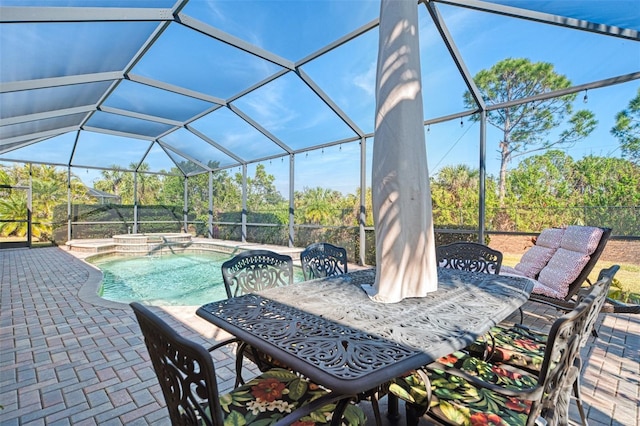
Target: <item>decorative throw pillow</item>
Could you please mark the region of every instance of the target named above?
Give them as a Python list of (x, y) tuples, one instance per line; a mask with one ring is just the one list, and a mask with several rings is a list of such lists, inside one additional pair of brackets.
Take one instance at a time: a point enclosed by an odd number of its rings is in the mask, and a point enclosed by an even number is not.
[(546, 265), (552, 257), (556, 250), (555, 248), (548, 248), (536, 245), (523, 254), (523, 255), (519, 263), (515, 267), (516, 270), (531, 278), (535, 278)]
[(579, 226), (569, 226), (564, 233), (560, 245), (561, 248), (590, 255), (594, 252), (603, 234), (603, 230), (597, 227)]
[(563, 236), (565, 232), (565, 228), (549, 228), (542, 231), (539, 235), (536, 240), (536, 246), (546, 247), (554, 250), (560, 247)]
[(541, 271), (537, 280), (543, 284), (558, 292), (560, 298), (567, 296), (569, 284), (575, 280), (589, 260), (590, 256), (586, 254), (575, 251), (568, 250), (561, 247), (554, 254), (547, 265)]

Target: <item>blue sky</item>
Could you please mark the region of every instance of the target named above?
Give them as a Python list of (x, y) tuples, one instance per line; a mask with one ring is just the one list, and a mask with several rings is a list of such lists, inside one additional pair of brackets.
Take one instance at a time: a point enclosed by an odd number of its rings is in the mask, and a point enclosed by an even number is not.
[[(577, 85), (640, 71), (640, 43), (438, 4), (438, 8), (471, 75), (509, 57), (548, 62)], [(184, 12), (245, 42), (249, 42), (288, 61), (299, 61), (377, 17), (380, 3), (376, 0), (302, 1), (215, 1), (191, 0)], [(278, 66), (234, 49), (173, 23), (133, 70), (133, 74), (162, 81), (224, 99), (274, 73)], [(291, 73), (233, 103), (237, 108), (295, 150), (355, 136), (353, 132), (310, 92), (301, 80)], [(28, 68), (38, 72), (30, 78), (54, 77), (56, 72), (95, 72), (121, 67), (133, 46), (113, 52), (109, 38), (126, 45), (120, 34), (126, 33), (128, 42), (144, 41), (154, 26), (142, 23), (123, 33), (120, 23), (102, 23), (102, 35), (87, 25), (82, 49), (70, 49), (63, 41), (72, 28), (66, 24), (52, 24), (50, 32), (24, 27), (12, 37), (46, 41), (31, 53), (21, 45), (14, 53), (33, 60)], [(373, 131), (375, 103), (375, 74), (378, 37), (377, 28), (301, 67), (304, 72), (367, 134)], [(423, 5), (419, 6), (424, 109), (426, 120), (464, 111), (462, 96), (466, 88)], [(297, 155), (295, 171), (296, 190), (320, 185), (347, 193), (355, 192), (360, 179), (358, 143), (348, 143)], [(600, 122), (592, 136), (566, 151), (576, 159), (588, 154), (619, 156), (618, 142), (609, 134), (617, 112), (625, 108), (640, 86), (639, 80), (588, 92), (588, 103), (582, 103), (583, 93), (578, 94), (574, 109), (589, 108)], [(431, 126), (426, 134), (430, 173), (436, 173), (441, 167), (462, 163), (478, 167), (478, 124), (465, 119)], [(264, 157), (280, 152), (276, 146), (225, 108), (192, 123), (193, 127), (243, 158)], [(104, 106), (161, 116), (178, 113), (184, 118), (207, 106), (205, 102), (167, 93), (125, 80)], [(505, 0), (498, 3), (523, 5), (532, 4), (544, 12), (568, 11), (570, 16), (640, 30), (640, 2), (629, 0), (601, 2), (515, 1)], [(76, 149), (73, 165), (106, 166), (117, 163), (123, 166), (146, 153), (150, 142), (85, 131)], [(201, 161), (211, 159), (232, 165), (233, 160), (183, 129), (163, 138), (163, 142), (174, 145)], [(287, 158), (262, 162), (284, 196), (288, 194), (289, 162)], [(39, 145), (34, 155), (47, 160), (61, 147), (72, 148), (74, 135), (68, 134)], [(497, 150), (500, 135), (489, 125), (487, 141), (488, 173), (496, 175), (499, 164)], [(153, 170), (169, 169), (173, 164), (157, 144), (145, 158)], [(71, 170), (90, 186), (101, 172), (77, 166)], [(88, 124), (97, 128), (114, 116), (102, 111), (94, 115)], [(116, 116), (122, 129), (129, 129), (140, 123), (126, 117)], [(3, 82), (12, 70), (3, 47)], [(38, 4), (82, 4), (83, 0), (49, 0)], [(372, 145), (369, 139), (367, 150), (367, 177), (369, 181)], [(48, 55), (40, 67), (32, 66), (44, 52)], [(163, 125), (152, 124), (144, 131), (155, 132)], [(11, 35), (4, 27), (0, 33), (5, 41)], [(146, 7), (153, 3), (139, 0), (135, 6)], [(1, 5), (13, 5), (13, 0), (0, 0)], [(84, 69), (95, 62), (101, 69)], [(23, 158), (16, 151), (6, 158)], [(92, 4), (119, 4), (96, 0)], [(171, 6), (172, 0), (162, 0), (163, 6)], [(249, 165), (250, 176), (257, 164)]]
[[(460, 9), (442, 7), (441, 11), (472, 76), (506, 57), (520, 57), (552, 63), (558, 73), (565, 74), (575, 85), (640, 71), (640, 43), (546, 25), (527, 22)], [(466, 89), (432, 25), (424, 25), (420, 27), (424, 107), (428, 118), (446, 115), (463, 110), (462, 93)], [(594, 112), (599, 124), (589, 138), (566, 150), (568, 154), (578, 159), (586, 155), (619, 156), (619, 143), (610, 133), (616, 113), (625, 107), (640, 87), (638, 80), (628, 83), (589, 91), (587, 103), (583, 103), (584, 93), (578, 94), (573, 110), (588, 109)], [(435, 173), (443, 166), (464, 163), (477, 168), (479, 124), (465, 120), (431, 126), (426, 134), (430, 173)], [(353, 192), (359, 183), (359, 171), (353, 169), (359, 152), (355, 143), (353, 147), (334, 147), (308, 154), (304, 167), (296, 167), (296, 189), (319, 182), (345, 192)], [(375, 98), (375, 60), (365, 64), (359, 63), (352, 68), (340, 69), (345, 76), (352, 76), (344, 83), (357, 87), (370, 99)], [(499, 167), (498, 141), (501, 135), (489, 125), (487, 140), (487, 167), (490, 174), (496, 175)], [(277, 176), (279, 188), (287, 189), (288, 164), (273, 163), (264, 165)], [(316, 72), (313, 77), (330, 85), (332, 75), (329, 71), (323, 81), (321, 72)], [(618, 4), (621, 9), (607, 11), (614, 16), (633, 3)], [(367, 180), (369, 178), (372, 147), (368, 146)], [(337, 101), (341, 92), (346, 93), (333, 79)], [(348, 60), (336, 53), (338, 63), (351, 64)], [(636, 12), (633, 28), (640, 28), (640, 21)], [(353, 159), (343, 158), (344, 152), (352, 152)], [(421, 10), (421, 23), (427, 23), (424, 14)], [(320, 167), (307, 167), (308, 163), (317, 163)], [(331, 94), (331, 86), (325, 89)]]

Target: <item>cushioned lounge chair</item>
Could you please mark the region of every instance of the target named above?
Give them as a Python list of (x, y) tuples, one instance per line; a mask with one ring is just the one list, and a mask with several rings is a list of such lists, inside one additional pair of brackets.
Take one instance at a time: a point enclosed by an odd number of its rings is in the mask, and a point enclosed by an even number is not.
[(304, 424), (357, 424), (365, 424), (366, 420), (361, 408), (349, 403), (352, 398), (342, 395), (335, 395), (289, 371), (281, 369), (270, 370), (224, 395), (219, 395), (213, 358), (205, 348), (179, 335), (165, 322), (143, 305), (133, 301), (131, 306), (136, 316), (166, 403), (172, 425), (189, 425), (266, 424), (272, 424), (277, 421), (290, 424), (297, 420)]
[[(552, 228), (543, 230), (539, 235), (534, 246), (524, 253), (519, 263), (513, 268), (503, 266), (501, 273), (512, 274), (529, 277), (537, 282), (529, 300), (545, 304), (566, 312), (572, 310), (576, 305), (576, 296), (585, 282), (592, 285), (588, 277), (597, 263), (613, 231), (609, 228), (604, 228), (581, 226), (570, 226), (566, 228)], [(640, 305), (629, 305), (607, 298), (607, 302), (602, 308), (602, 312), (623, 313), (640, 313)]]
[(533, 426), (543, 419), (553, 425), (567, 419), (571, 390), (579, 375), (579, 353), (581, 344), (593, 325), (592, 319), (599, 313), (598, 298), (604, 297), (601, 286), (592, 286), (585, 297), (581, 299), (575, 309), (556, 320), (550, 329), (539, 374), (533, 375), (523, 370), (501, 364), (493, 364), (462, 352), (457, 352), (441, 358), (434, 363), (396, 379), (390, 385), (389, 391), (405, 401), (407, 424), (416, 425), (421, 416), (425, 414), (447, 424), (501, 424)]
[[(589, 254), (589, 259), (579, 272), (579, 274), (569, 283), (566, 295), (562, 298), (549, 296), (544, 294), (538, 293), (534, 290), (530, 298), (533, 301), (546, 304), (565, 311), (575, 308), (576, 304), (576, 296), (580, 290), (584, 282), (591, 284), (588, 278), (600, 257), (611, 235), (611, 228), (600, 228), (602, 232), (593, 252)], [(573, 229), (578, 228), (585, 229), (588, 227), (568, 227), (566, 233)], [(549, 267), (554, 260), (553, 255), (545, 267)], [(541, 279), (540, 274), (544, 274), (544, 268), (537, 277)], [(579, 240), (576, 244), (582, 244)], [(558, 250), (562, 249), (561, 245)]]

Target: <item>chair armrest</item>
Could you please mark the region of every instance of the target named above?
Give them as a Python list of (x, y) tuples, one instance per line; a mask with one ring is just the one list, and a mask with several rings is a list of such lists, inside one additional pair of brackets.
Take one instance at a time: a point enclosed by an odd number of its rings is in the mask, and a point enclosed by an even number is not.
[(485, 381), (460, 369), (449, 367), (438, 362), (434, 362), (425, 367), (430, 370), (436, 369), (464, 379), (474, 385), (483, 388), (488, 389), (497, 393), (507, 396), (515, 397), (528, 400), (539, 400), (541, 397), (544, 389), (538, 385), (517, 390), (508, 389), (502, 386)]
[(520, 324), (513, 324), (513, 330), (519, 334), (523, 335), (525, 337), (530, 337), (537, 341), (541, 343), (545, 343), (548, 337), (548, 333), (533, 329), (524, 325)]
[(577, 305), (575, 300), (571, 299), (567, 301), (561, 299), (557, 299), (535, 293), (531, 293), (529, 300), (547, 305), (559, 310), (566, 312), (573, 310)]
[(221, 342), (219, 342), (212, 346), (208, 348), (207, 347), (207, 351), (211, 352), (222, 347), (232, 343), (239, 343), (242, 341), (241, 340), (235, 337), (234, 338), (230, 338)]
[(601, 312), (608, 313), (621, 313), (640, 314), (640, 305), (636, 304), (627, 304), (607, 297), (606, 301), (601, 310)]

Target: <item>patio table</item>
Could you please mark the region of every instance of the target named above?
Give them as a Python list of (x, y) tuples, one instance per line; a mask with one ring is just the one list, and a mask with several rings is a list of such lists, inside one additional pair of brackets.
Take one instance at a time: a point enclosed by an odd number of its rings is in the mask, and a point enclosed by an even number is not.
[(438, 268), (438, 290), (421, 298), (410, 298), (394, 304), (383, 304), (372, 301), (361, 287), (362, 284), (374, 284), (376, 270), (364, 270), (338, 276), (313, 280), (205, 304), (197, 310), (197, 315), (234, 335), (258, 349), (272, 356), (312, 380), (336, 392), (353, 395), (368, 391), (410, 370), (432, 362), (438, 358), (469, 344), (526, 302), (533, 287), (532, 282), (526, 278), (469, 272)]

